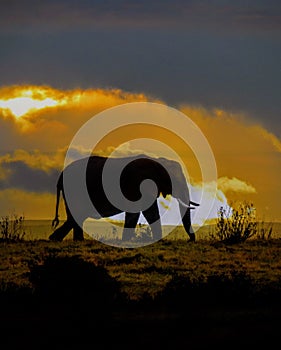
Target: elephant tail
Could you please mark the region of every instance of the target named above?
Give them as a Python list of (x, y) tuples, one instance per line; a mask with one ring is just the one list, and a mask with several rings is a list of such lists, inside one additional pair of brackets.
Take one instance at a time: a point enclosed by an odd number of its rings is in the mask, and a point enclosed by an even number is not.
[(59, 213), (58, 215), (59, 207), (60, 197), (60, 193), (62, 190), (62, 174), (61, 174), (58, 180), (57, 185), (56, 206), (55, 213), (55, 217), (52, 222), (52, 227), (55, 228), (58, 226), (59, 222)]

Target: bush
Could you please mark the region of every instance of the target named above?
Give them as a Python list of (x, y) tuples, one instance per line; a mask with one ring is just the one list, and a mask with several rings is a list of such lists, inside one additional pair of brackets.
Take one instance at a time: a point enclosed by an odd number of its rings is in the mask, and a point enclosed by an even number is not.
[(15, 214), (10, 215), (2, 216), (0, 220), (0, 240), (5, 242), (9, 241), (20, 241), (24, 239), (25, 233), (24, 220), (24, 216), (19, 216)]
[(71, 303), (73, 311), (75, 307), (91, 310), (94, 309), (96, 313), (99, 309), (103, 312), (108, 309), (122, 297), (119, 284), (114, 278), (110, 276), (105, 268), (101, 266), (97, 266), (93, 263), (88, 261), (84, 261), (80, 256), (51, 256), (46, 257), (42, 263), (29, 264), (30, 272), (29, 279), (35, 289), (35, 294), (41, 301), (64, 305)]
[(152, 231), (150, 226), (145, 224), (140, 224), (140, 228), (139, 232), (136, 233), (136, 240), (142, 242), (151, 242), (153, 240), (153, 236)]
[(258, 223), (256, 217), (256, 211), (252, 203), (242, 202), (235, 206), (226, 208), (220, 207), (217, 220), (215, 234), (221, 241), (231, 244), (244, 242), (249, 238), (257, 235), (258, 231)]
[(175, 274), (171, 280), (167, 284), (163, 291), (158, 294), (158, 301), (168, 307), (170, 307), (174, 310), (178, 309), (185, 312), (185, 308), (191, 309), (192, 305), (196, 311), (199, 307), (225, 305), (231, 306), (242, 305), (242, 304), (247, 305), (253, 296), (254, 286), (253, 280), (243, 271), (232, 270), (228, 273), (223, 272), (219, 273), (214, 272), (205, 278), (198, 278), (193, 279), (189, 276)]

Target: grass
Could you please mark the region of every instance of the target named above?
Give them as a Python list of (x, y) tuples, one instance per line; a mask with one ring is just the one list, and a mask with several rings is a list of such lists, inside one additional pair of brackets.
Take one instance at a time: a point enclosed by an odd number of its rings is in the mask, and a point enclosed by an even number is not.
[(0, 281), (5, 284), (10, 283), (20, 286), (32, 286), (28, 278), (31, 265), (43, 263), (47, 257), (69, 257), (78, 256), (85, 261), (91, 262), (106, 269), (108, 273), (120, 283), (123, 291), (128, 295), (129, 299), (138, 300), (144, 295), (154, 296), (159, 292), (164, 289), (174, 276), (187, 276), (192, 280), (207, 280), (208, 276), (221, 273), (230, 274), (234, 271), (246, 273), (259, 286), (276, 283), (281, 280), (281, 256), (280, 252), (281, 244), (280, 239), (270, 240), (250, 240), (242, 244), (230, 245), (202, 240), (194, 244), (187, 244), (185, 240), (163, 240), (147, 246), (131, 249), (111, 247), (90, 239), (80, 243), (69, 241), (57, 243), (42, 240), (0, 244)]
[[(61, 341), (65, 344), (81, 344), (87, 341), (103, 348), (114, 340), (115, 344), (125, 349), (133, 344), (136, 349), (147, 347), (163, 347), (167, 344), (174, 348), (204, 348), (211, 346), (232, 348), (262, 345), (267, 346), (278, 338), (281, 321), (281, 240), (277, 238), (264, 239), (258, 236), (236, 244), (228, 244), (218, 240), (200, 239), (195, 243), (188, 243), (182, 227), (177, 227), (171, 236), (148, 246), (131, 249), (112, 247), (95, 240), (52, 242), (47, 240), (5, 241), (0, 244), (0, 345), (13, 343), (30, 345), (34, 339), (34, 345), (38, 347), (38, 339), (51, 344)], [(102, 336), (105, 329), (108, 336)]]
[[(111, 245), (107, 245), (86, 235), (86, 241), (74, 242), (71, 234), (62, 242), (47, 241), (49, 227), (47, 221), (41, 233), (36, 231), (36, 225), (25, 226), (23, 217), (6, 217), (1, 220), (0, 267), (0, 345), (11, 344), (12, 338), (17, 346), (25, 342), (29, 349), (33, 340), (37, 349), (39, 340), (49, 341), (50, 345), (63, 341), (64, 346), (69, 345), (94, 342), (97, 347), (105, 348), (114, 339), (115, 346), (125, 349), (133, 345), (136, 349), (165, 347), (169, 344), (173, 348), (195, 348), (218, 347), (227, 348), (267, 346), (271, 340), (277, 341), (281, 322), (281, 243), (279, 226), (257, 221), (251, 206), (245, 206), (233, 211), (231, 216), (222, 209), (216, 225), (205, 226), (196, 231), (197, 243), (187, 243), (188, 237), (182, 226), (177, 227), (160, 241), (142, 247), (126, 248), (118, 247), (122, 226), (115, 228), (113, 234), (108, 236)], [(94, 229), (99, 228), (99, 236), (112, 231), (112, 227), (99, 223)], [(145, 224), (139, 227), (138, 234), (149, 238), (151, 233)], [(28, 237), (23, 235), (27, 229), (31, 231)], [(85, 338), (85, 330), (90, 336)], [(108, 336), (103, 336), (105, 329)], [(184, 332), (179, 331), (184, 326)]]

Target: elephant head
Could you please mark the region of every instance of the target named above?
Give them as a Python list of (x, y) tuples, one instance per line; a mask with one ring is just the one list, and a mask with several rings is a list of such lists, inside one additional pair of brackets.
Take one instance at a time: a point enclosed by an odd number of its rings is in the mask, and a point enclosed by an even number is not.
[(159, 158), (159, 162), (167, 172), (169, 174), (167, 179), (167, 175), (163, 175), (163, 179), (164, 179), (162, 184), (163, 188), (161, 191), (164, 197), (168, 194), (172, 195), (177, 200), (179, 204), (179, 208), (182, 219), (183, 225), (186, 231), (190, 235), (190, 240), (194, 241), (195, 237), (193, 229), (191, 223), (191, 219), (190, 210), (195, 208), (194, 206), (200, 205), (190, 200), (190, 195), (188, 185), (181, 166), (178, 162), (164, 158)]

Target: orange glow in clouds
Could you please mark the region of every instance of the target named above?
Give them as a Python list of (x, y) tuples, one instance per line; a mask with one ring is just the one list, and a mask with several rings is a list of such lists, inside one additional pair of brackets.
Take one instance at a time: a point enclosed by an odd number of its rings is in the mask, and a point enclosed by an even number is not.
[(17, 96), (7, 97), (0, 100), (0, 108), (5, 110), (9, 110), (17, 119), (31, 112), (34, 112), (41, 109), (54, 107), (64, 105), (67, 103), (66, 99), (54, 96), (54, 90), (50, 91), (52, 90), (41, 88), (27, 88), (22, 88), (17, 91)]

